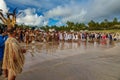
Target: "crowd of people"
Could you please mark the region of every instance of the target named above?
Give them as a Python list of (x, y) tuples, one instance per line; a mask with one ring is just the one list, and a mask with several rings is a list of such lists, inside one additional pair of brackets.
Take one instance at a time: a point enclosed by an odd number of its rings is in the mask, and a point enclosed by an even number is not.
[(93, 41), (104, 40), (108, 40), (113, 41), (111, 40), (118, 41), (120, 40), (120, 33), (111, 33), (95, 32), (88, 32), (84, 31), (80, 32), (75, 32), (59, 31), (51, 31), (53, 32), (47, 31), (49, 32), (42, 31), (38, 29), (34, 30), (30, 29), (25, 29), (17, 28), (15, 32), (16, 34), (16, 38), (19, 42), (23, 42), (28, 44), (31, 43), (35, 43), (35, 41), (40, 42), (44, 42), (59, 41), (66, 41), (70, 42), (71, 41), (76, 41), (74, 42), (79, 41)]

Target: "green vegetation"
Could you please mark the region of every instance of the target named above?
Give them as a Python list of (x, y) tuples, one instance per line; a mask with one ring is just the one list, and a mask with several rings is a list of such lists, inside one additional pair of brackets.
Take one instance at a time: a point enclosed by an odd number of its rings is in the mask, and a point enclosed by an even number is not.
[[(55, 26), (57, 25), (51, 26), (47, 26), (49, 25), (43, 26), (36, 26), (34, 27), (39, 27), (44, 30), (47, 31), (50, 29), (54, 29), (53, 28), (58, 31), (68, 31), (72, 30), (77, 31), (83, 30), (96, 31), (105, 31), (106, 33), (106, 31), (110, 32), (114, 32), (115, 31), (120, 32), (120, 23), (117, 18), (115, 18), (111, 21), (109, 21), (106, 19), (99, 23), (100, 22), (96, 22), (92, 20), (89, 22), (87, 23), (89, 24), (80, 23), (76, 23), (68, 21), (66, 24), (67, 25), (61, 26)], [(23, 25), (16, 25), (17, 27), (26, 28), (31, 28), (31, 26)], [(2, 25), (1, 23), (0, 25)]]

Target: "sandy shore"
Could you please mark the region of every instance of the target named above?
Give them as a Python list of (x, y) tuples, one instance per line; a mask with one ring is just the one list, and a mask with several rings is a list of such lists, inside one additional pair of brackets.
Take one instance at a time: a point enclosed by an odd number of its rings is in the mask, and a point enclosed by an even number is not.
[[(26, 54), (26, 60), (22, 74), (18, 75), (16, 80), (120, 80), (120, 51), (119, 53), (120, 47), (120, 43), (115, 44), (115, 46), (113, 47), (106, 45), (98, 45), (90, 44), (88, 43), (85, 47), (84, 42), (83, 44), (79, 44), (83, 46), (75, 47), (76, 44), (74, 44), (74, 47), (70, 48), (66, 48), (61, 50), (61, 48), (54, 48), (52, 45), (49, 52), (49, 50), (42, 49), (38, 52), (36, 51), (34, 55), (34, 57), (32, 57), (30, 53)], [(65, 44), (69, 46), (72, 44)], [(52, 50), (53, 48), (53, 52)], [(73, 47), (73, 44), (72, 45)]]

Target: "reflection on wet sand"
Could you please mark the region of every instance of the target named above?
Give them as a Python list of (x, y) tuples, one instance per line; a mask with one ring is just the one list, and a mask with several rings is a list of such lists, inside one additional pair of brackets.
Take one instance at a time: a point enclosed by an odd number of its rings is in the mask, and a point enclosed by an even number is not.
[(89, 42), (85, 41), (73, 42), (56, 42), (42, 43), (37, 43), (31, 44), (28, 46), (26, 46), (28, 51), (28, 52), (32, 53), (32, 55), (33, 57), (35, 53), (41, 53), (52, 54), (53, 52), (53, 54), (60, 50), (75, 49), (76, 48), (83, 49), (87, 49), (91, 47), (98, 48), (109, 48), (113, 46), (114, 46), (114, 42), (107, 40), (103, 40), (99, 41)]
[(35, 42), (37, 43), (30, 44), (27, 46), (23, 46), (27, 48), (27, 54), (24, 56), (26, 56), (26, 60), (24, 70), (23, 70), (24, 72), (28, 71), (32, 68), (33, 69), (34, 67), (33, 66), (42, 62), (55, 59), (69, 57), (69, 56), (73, 56), (79, 54), (85, 53), (85, 51), (89, 49), (89, 50), (93, 50), (104, 49), (110, 48), (114, 46), (114, 42), (106, 41), (96, 41), (92, 42), (84, 41), (81, 41), (77, 42), (53, 42), (45, 43), (41, 43)]

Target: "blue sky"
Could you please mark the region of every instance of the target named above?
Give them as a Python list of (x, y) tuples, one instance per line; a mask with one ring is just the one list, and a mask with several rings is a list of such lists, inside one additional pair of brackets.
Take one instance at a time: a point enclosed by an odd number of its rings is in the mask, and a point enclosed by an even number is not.
[(23, 13), (17, 17), (17, 23), (19, 24), (23, 24), (36, 26), (51, 25), (59, 25), (57, 26), (63, 25), (68, 21), (72, 21), (76, 23), (77, 22), (82, 22), (86, 23), (91, 20), (100, 21), (106, 19), (111, 20), (115, 17), (118, 17), (116, 18), (120, 19), (120, 0), (1, 0), (0, 7), (0, 8), (4, 10), (4, 13), (8, 11), (8, 10), (11, 11), (15, 8), (17, 7), (18, 8), (18, 12), (20, 12), (22, 11)]

